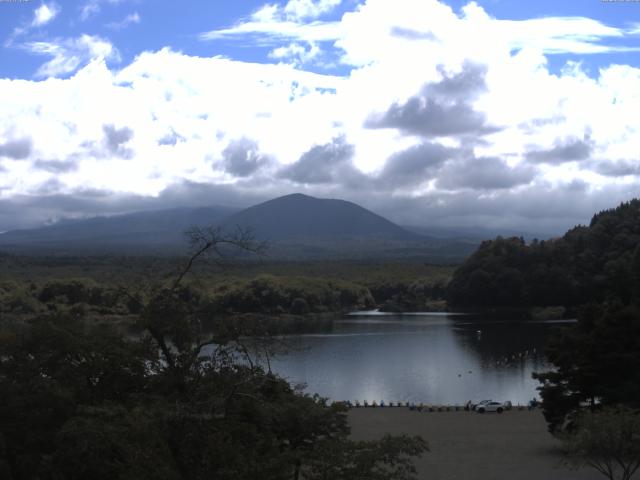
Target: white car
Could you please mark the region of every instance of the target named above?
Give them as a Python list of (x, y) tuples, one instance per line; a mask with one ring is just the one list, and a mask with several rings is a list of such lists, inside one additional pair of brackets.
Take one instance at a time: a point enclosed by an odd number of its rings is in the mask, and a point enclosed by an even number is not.
[(500, 402), (492, 401), (484, 401), (475, 406), (474, 410), (479, 413), (491, 412), (504, 413), (502, 412), (508, 408), (504, 403)]
[(485, 399), (487, 400), (482, 400), (477, 403), (473, 404), (471, 404), (471, 410), (476, 411), (478, 407), (482, 406), (491, 402), (493, 401), (490, 399)]

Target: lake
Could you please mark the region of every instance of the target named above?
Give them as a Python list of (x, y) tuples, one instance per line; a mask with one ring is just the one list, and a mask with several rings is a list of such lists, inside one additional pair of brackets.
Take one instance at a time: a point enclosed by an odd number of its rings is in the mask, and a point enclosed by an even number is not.
[(462, 404), (468, 400), (491, 399), (523, 404), (538, 396), (536, 389), (539, 383), (531, 378), (532, 372), (551, 368), (543, 355), (545, 341), (554, 328), (572, 321), (522, 321), (484, 318), (479, 316), (431, 313), (413, 314), (383, 314), (375, 312), (359, 312), (334, 321), (331, 332), (282, 336), (291, 351), (271, 359), (272, 370), (293, 383), (306, 383), (309, 391), (334, 400), (410, 402), (436, 404)]

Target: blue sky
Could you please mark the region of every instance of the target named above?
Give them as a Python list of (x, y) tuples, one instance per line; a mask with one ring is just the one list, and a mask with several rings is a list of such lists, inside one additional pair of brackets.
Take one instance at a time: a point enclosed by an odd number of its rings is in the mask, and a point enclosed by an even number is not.
[(637, 195), (640, 172), (640, 2), (623, 1), (407, 0), (358, 0), (206, 1), (172, 2), (160, 0), (0, 1), (0, 190), (0, 231), (78, 217), (181, 205), (223, 204), (246, 205), (294, 191), (353, 200), (404, 224), (471, 225), (556, 232), (589, 219), (592, 213)]
[[(0, 2), (0, 32), (5, 42), (0, 59), (0, 76), (7, 78), (32, 78), (44, 58), (20, 47), (24, 41), (38, 41), (89, 34), (107, 38), (118, 48), (122, 65), (130, 63), (140, 52), (168, 47), (192, 55), (208, 57), (219, 55), (250, 62), (278, 62), (267, 56), (271, 48), (240, 39), (202, 42), (198, 37), (200, 33), (231, 26), (240, 22), (265, 5), (262, 1), (246, 0), (241, 2), (223, 1), (207, 1), (173, 2), (161, 0), (75, 1), (42, 2), (18, 0), (14, 2)], [(618, 2), (595, 0), (567, 1), (542, 0), (529, 2), (512, 0), (481, 0), (476, 2), (490, 15), (498, 19), (521, 20), (550, 17), (587, 17), (619, 29), (631, 29), (640, 24), (640, 5), (636, 2)], [(615, 62), (638, 66), (640, 59), (638, 52), (608, 52), (584, 56), (573, 54), (550, 54), (550, 63), (553, 70), (559, 70), (568, 60), (581, 61), (591, 75), (597, 74), (597, 69)], [(5, 41), (11, 38), (15, 29), (29, 25), (34, 19), (34, 9), (43, 4), (57, 6), (59, 11), (55, 19), (43, 26), (31, 28), (8, 46)], [(321, 17), (323, 21), (335, 21), (356, 6), (357, 1), (345, 1)], [(605, 38), (603, 45), (640, 47), (640, 36), (633, 38)], [(457, 12), (469, 2), (462, 0), (452, 0), (445, 2)], [(336, 66), (337, 70), (343, 74), (349, 71), (342, 66)]]

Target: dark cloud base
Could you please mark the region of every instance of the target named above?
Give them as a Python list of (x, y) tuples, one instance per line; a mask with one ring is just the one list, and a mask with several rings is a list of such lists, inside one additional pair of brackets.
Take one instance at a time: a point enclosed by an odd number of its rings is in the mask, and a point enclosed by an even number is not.
[(157, 197), (119, 194), (100, 190), (83, 190), (70, 195), (43, 192), (39, 194), (0, 200), (0, 231), (39, 226), (63, 218), (77, 218), (188, 206), (215, 206), (247, 207), (282, 195), (298, 192), (323, 198), (336, 198), (352, 201), (388, 218), (398, 224), (422, 226), (461, 226), (491, 228), (505, 228), (556, 235), (575, 225), (587, 223), (594, 212), (613, 207), (638, 195), (634, 185), (613, 186), (591, 191), (584, 185), (567, 185), (555, 188), (543, 185), (527, 185), (513, 191), (508, 189), (495, 192), (491, 195), (481, 195), (471, 190), (446, 193), (428, 193), (418, 196), (395, 194), (373, 188), (350, 189), (333, 185), (298, 186), (294, 189), (282, 184), (263, 185), (260, 190), (250, 181), (233, 186), (186, 182), (175, 184), (161, 192)]
[(27, 137), (9, 140), (3, 143), (0, 143), (0, 157), (6, 157), (15, 160), (22, 160), (28, 158), (32, 151), (32, 140)]
[(526, 160), (533, 163), (561, 164), (567, 162), (587, 160), (591, 155), (593, 150), (593, 145), (587, 136), (584, 140), (577, 139), (573, 139), (562, 141), (557, 141), (552, 148), (545, 150), (534, 150), (525, 154)]
[(461, 72), (449, 76), (441, 67), (442, 81), (426, 84), (420, 93), (410, 98), (403, 104), (393, 103), (385, 113), (371, 115), (364, 124), (367, 128), (394, 128), (407, 135), (416, 135), (429, 138), (470, 135), (481, 136), (497, 132), (501, 129), (487, 123), (486, 114), (474, 110), (472, 102), (480, 93), (486, 90), (485, 77), (486, 67), (471, 63), (465, 63)]

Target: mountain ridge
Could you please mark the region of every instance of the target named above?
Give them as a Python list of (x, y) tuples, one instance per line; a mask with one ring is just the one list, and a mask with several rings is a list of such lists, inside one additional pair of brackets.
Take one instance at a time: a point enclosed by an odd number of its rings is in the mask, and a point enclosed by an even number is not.
[(257, 240), (267, 240), (271, 246), (268, 253), (271, 258), (290, 259), (421, 257), (451, 259), (459, 260), (470, 253), (472, 246), (467, 242), (453, 242), (428, 237), (405, 229), (377, 214), (346, 200), (317, 198), (297, 193), (272, 199), (244, 209), (217, 206), (203, 207), (183, 207), (59, 222), (53, 225), (27, 230), (14, 230), (0, 234), (0, 249), (10, 252), (58, 254), (96, 253), (171, 254), (184, 253), (188, 246), (183, 231), (194, 225), (203, 226), (217, 224), (224, 231), (232, 231), (239, 227), (248, 228)]
[(383, 217), (352, 202), (339, 199), (321, 199), (298, 193), (294, 193), (276, 198), (247, 208), (232, 215), (223, 222), (222, 226), (228, 228), (236, 226), (249, 227), (257, 237), (269, 240), (293, 240), (308, 237), (316, 238), (321, 237), (378, 236), (396, 240), (416, 240), (423, 237), (408, 231)]

